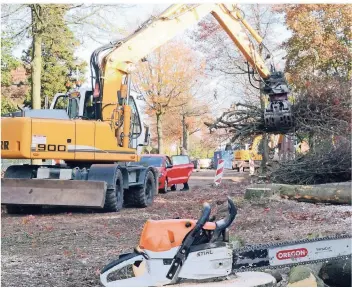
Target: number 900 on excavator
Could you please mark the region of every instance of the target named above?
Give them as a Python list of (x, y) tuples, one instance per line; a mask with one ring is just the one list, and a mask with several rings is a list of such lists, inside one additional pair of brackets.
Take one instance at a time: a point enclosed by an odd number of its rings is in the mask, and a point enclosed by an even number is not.
[[(138, 145), (148, 144), (150, 132), (146, 129), (145, 133), (135, 100), (131, 95), (131, 71), (137, 62), (187, 28), (211, 13), (232, 40), (253, 70), (250, 74), (257, 74), (260, 78), (262, 89), (269, 97), (269, 104), (263, 114), (268, 131), (277, 129), (281, 132), (294, 126), (290, 104), (287, 97), (289, 90), (282, 72), (272, 71), (267, 68), (260, 54), (256, 52), (254, 41), (263, 46), (262, 39), (243, 18), (241, 12), (236, 5), (220, 4), (179, 4), (172, 5), (158, 16), (150, 18), (129, 36), (99, 48), (92, 53), (90, 62), (92, 78), (92, 90), (59, 95), (69, 100), (66, 112), (61, 109), (24, 110), (14, 113), (9, 117), (3, 117), (1, 123), (2, 148), (1, 155), (3, 159), (63, 159), (66, 165), (16, 165), (8, 167), (2, 180), (2, 203), (7, 206), (8, 213), (15, 213), (32, 209), (39, 209), (43, 206), (73, 206), (99, 208), (108, 211), (118, 211), (124, 206), (145, 207), (152, 204), (154, 195), (158, 192), (158, 172), (152, 167), (146, 167), (134, 164), (139, 158), (137, 151)], [(142, 137), (144, 141), (135, 141)]]

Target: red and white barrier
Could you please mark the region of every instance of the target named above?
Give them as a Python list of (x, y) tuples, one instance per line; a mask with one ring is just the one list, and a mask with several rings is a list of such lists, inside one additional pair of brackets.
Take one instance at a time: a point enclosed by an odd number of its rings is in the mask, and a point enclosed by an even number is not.
[(250, 175), (254, 175), (255, 171), (255, 164), (253, 159), (251, 158), (250, 157), (249, 163), (249, 167)]
[(215, 185), (218, 186), (221, 182), (223, 176), (224, 168), (224, 162), (226, 162), (222, 159), (219, 159), (218, 162), (217, 168), (214, 180)]

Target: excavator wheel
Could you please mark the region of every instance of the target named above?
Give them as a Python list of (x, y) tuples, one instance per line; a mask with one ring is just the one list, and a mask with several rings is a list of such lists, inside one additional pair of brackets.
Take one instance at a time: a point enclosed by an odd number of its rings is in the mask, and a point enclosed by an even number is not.
[(116, 170), (116, 184), (115, 189), (108, 189), (106, 192), (106, 197), (104, 206), (104, 210), (108, 212), (117, 212), (122, 209), (123, 205), (124, 195), (123, 181), (123, 177), (121, 172), (120, 170)]
[(152, 171), (148, 171), (146, 175), (144, 184), (143, 186), (135, 187), (131, 187), (127, 193), (125, 195), (125, 202), (127, 206), (143, 208), (149, 206), (153, 203), (155, 187), (155, 180), (154, 175)]

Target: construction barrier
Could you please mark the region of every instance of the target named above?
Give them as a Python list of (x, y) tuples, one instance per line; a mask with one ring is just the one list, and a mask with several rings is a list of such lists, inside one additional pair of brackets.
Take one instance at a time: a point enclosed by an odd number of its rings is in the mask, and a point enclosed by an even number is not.
[(221, 182), (223, 176), (224, 168), (225, 161), (223, 159), (219, 159), (218, 162), (215, 176), (214, 181), (215, 185), (218, 186)]
[(249, 161), (249, 167), (250, 175), (254, 175), (255, 171), (255, 163), (253, 159), (251, 158)]

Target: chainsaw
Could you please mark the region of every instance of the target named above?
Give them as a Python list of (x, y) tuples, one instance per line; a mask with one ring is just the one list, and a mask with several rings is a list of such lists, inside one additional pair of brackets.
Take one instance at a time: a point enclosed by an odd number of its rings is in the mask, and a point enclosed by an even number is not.
[(229, 240), (229, 228), (236, 216), (237, 210), (232, 200), (228, 197), (228, 215), (223, 219), (216, 221), (208, 221), (211, 213), (211, 206), (205, 202), (199, 221), (185, 219), (155, 220), (147, 220), (142, 231), (139, 245), (130, 253), (120, 255), (118, 259), (111, 262), (101, 270), (100, 279), (103, 286), (116, 287), (162, 286), (176, 283), (182, 280), (221, 280), (236, 272), (272, 269), (311, 263), (324, 262), (330, 260), (351, 257), (351, 237), (346, 235), (280, 243), (250, 246), (234, 250)]

